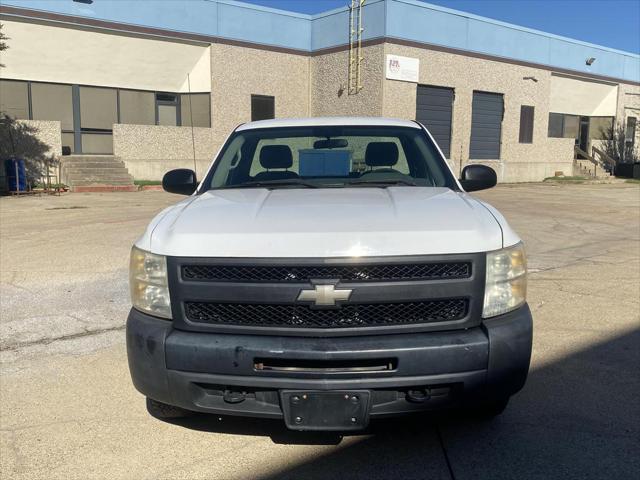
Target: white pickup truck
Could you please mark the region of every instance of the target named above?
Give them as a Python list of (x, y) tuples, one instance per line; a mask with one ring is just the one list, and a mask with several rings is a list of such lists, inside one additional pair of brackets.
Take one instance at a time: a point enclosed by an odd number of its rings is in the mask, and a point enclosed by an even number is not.
[(130, 278), (133, 307), (127, 320), (127, 345), (130, 370), (135, 387), (146, 396), (149, 412), (160, 417), (182, 416), (194, 411), (282, 419), (291, 430), (355, 430), (365, 428), (370, 419), (445, 408), (468, 408), (484, 415), (498, 415), (526, 381), (531, 354), (532, 320), (526, 301), (526, 261), (522, 242), (495, 208), (465, 192), (494, 187), (497, 175), (491, 168), (476, 164), (465, 166), (458, 181), (428, 131), (417, 122), (372, 118), (315, 118), (250, 122), (236, 128), (229, 137), (199, 183), (193, 171), (181, 168), (165, 174), (164, 189), (189, 196), (156, 216), (131, 251)]

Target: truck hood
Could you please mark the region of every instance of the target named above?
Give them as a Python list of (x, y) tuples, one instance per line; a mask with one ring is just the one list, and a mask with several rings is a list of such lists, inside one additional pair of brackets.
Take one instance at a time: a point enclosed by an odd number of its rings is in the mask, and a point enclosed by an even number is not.
[(392, 187), (384, 188), (286, 189), (240, 189), (209, 191), (189, 198), (164, 211), (156, 217), (137, 244), (141, 248), (163, 255), (193, 257), (346, 257), (466, 253), (495, 250), (503, 247), (503, 229), (493, 213), (483, 203), (467, 194), (445, 188)]

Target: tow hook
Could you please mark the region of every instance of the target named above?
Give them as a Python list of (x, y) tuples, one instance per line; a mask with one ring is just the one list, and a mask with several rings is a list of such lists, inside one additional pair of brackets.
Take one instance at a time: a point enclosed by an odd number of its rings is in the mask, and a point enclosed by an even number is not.
[(243, 402), (246, 398), (246, 392), (242, 392), (236, 391), (225, 390), (223, 396), (223, 400), (227, 403), (235, 404)]
[(430, 397), (426, 390), (407, 390), (406, 397), (407, 401), (414, 403), (423, 403), (430, 398)]

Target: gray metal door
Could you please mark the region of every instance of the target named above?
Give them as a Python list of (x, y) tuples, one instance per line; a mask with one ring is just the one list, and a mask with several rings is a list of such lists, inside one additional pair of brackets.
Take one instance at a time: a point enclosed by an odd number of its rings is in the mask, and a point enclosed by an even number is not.
[(450, 88), (417, 85), (416, 120), (424, 125), (430, 132), (445, 156), (449, 159), (450, 153), (452, 118), (452, 108), (454, 97), (454, 90)]
[(471, 136), (470, 143), (470, 159), (500, 159), (501, 134), (501, 127), (503, 116), (503, 98), (502, 94), (482, 92), (473, 92)]

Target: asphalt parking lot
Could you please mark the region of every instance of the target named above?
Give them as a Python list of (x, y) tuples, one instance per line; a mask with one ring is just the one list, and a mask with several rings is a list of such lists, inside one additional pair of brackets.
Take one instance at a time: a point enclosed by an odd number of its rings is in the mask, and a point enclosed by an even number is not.
[(0, 198), (0, 478), (90, 479), (94, 478), (165, 479), (395, 478), (399, 479), (544, 478), (639, 478), (640, 458), (640, 186), (625, 183), (612, 185), (506, 185), (478, 194), (500, 209), (527, 244), (530, 270), (529, 301), (536, 325), (530, 379), (502, 416), (492, 421), (436, 416), (374, 424), (365, 434), (337, 437), (289, 433), (280, 422), (201, 416), (169, 424), (148, 415), (143, 398), (130, 384), (124, 344), (124, 323), (128, 309), (127, 265), (130, 245), (142, 232), (152, 215), (178, 199), (162, 192), (98, 194), (70, 194), (58, 197)]

